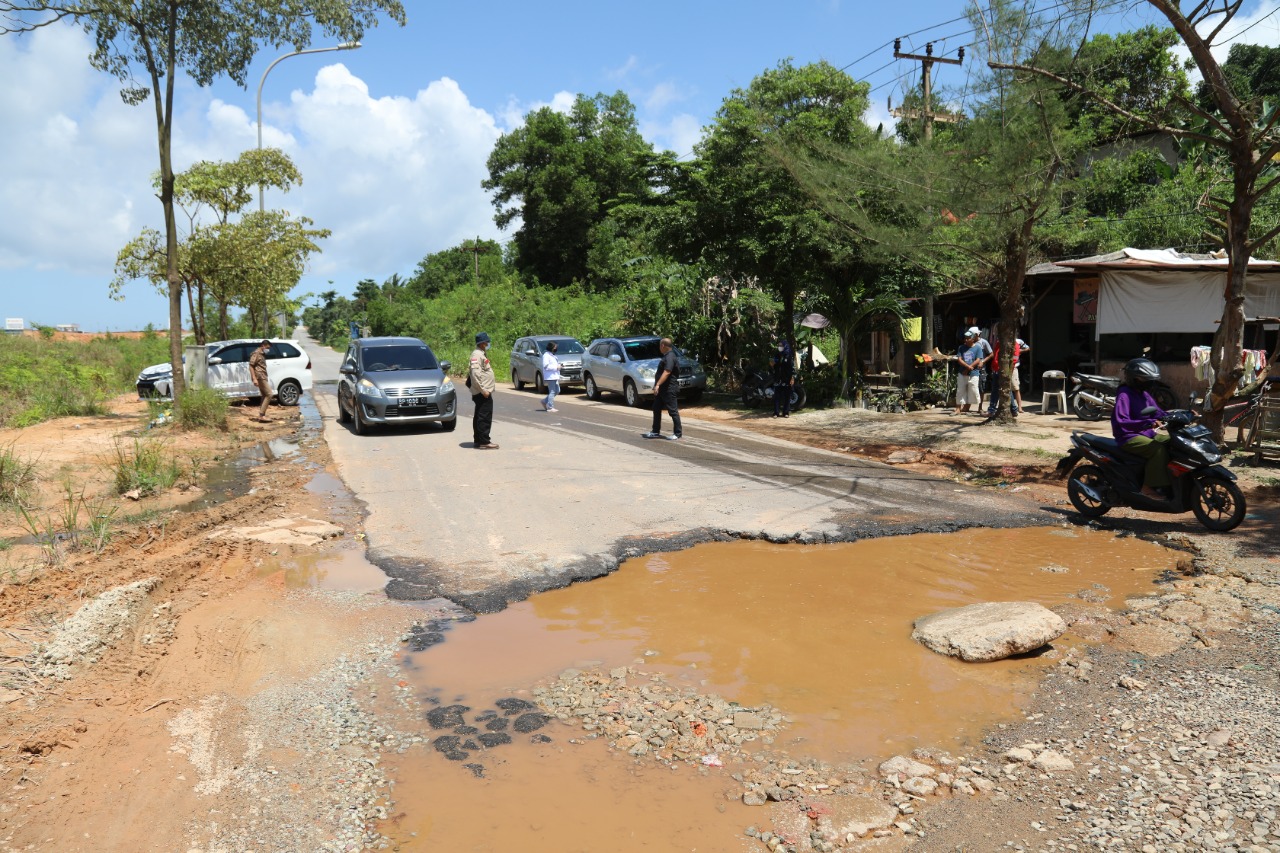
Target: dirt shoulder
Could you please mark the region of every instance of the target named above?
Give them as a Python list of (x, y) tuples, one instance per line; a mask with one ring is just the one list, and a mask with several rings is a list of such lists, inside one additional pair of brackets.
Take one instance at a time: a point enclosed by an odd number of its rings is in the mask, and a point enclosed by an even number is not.
[[(65, 419), (0, 434), (0, 445), (35, 463), (40, 479), (28, 490), (29, 515), (40, 525), (34, 536), (12, 512), (4, 513), (4, 575), (0, 582), (0, 772), (8, 795), (0, 805), (0, 850), (359, 849), (386, 780), (377, 772), (372, 723), (355, 727), (354, 686), (366, 680), (379, 654), (349, 654), (377, 647), (389, 656), (408, 617), (377, 592), (324, 592), (286, 582), (286, 571), (315, 573), (350, 550), (363, 561), (359, 507), (333, 489), (315, 487), (328, 461), (324, 445), (296, 409), (273, 408), (274, 423), (254, 424), (250, 407), (232, 406), (228, 433), (178, 432), (167, 426), (149, 430), (146, 405), (121, 397), (106, 417)], [(114, 493), (115, 448), (138, 442), (182, 462), (182, 476), (167, 489), (130, 500)]]

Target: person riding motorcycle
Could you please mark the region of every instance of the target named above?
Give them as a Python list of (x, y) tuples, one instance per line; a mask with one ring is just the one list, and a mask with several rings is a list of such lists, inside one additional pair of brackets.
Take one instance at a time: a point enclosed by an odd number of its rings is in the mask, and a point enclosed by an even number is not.
[[(1158, 500), (1167, 500), (1172, 482), (1167, 466), (1169, 459), (1168, 443), (1170, 436), (1165, 433), (1157, 433), (1156, 428), (1167, 415), (1157, 404), (1149, 389), (1152, 383), (1160, 380), (1160, 368), (1148, 358), (1134, 358), (1123, 367), (1124, 382), (1119, 387), (1111, 420), (1114, 440), (1127, 452), (1146, 459), (1142, 496)], [(1155, 414), (1142, 414), (1147, 408), (1156, 408)]]

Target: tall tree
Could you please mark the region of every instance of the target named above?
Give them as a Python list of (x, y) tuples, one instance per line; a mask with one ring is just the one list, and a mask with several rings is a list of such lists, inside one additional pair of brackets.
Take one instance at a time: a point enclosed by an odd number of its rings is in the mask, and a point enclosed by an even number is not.
[(482, 185), (493, 193), (496, 224), (504, 230), (520, 220), (513, 241), (518, 269), (549, 285), (562, 286), (575, 282), (592, 283), (587, 260), (592, 241), (592, 229), (604, 220), (612, 206), (650, 197), (654, 191), (651, 181), (654, 152), (638, 131), (634, 107), (624, 92), (611, 95), (578, 96), (567, 116), (545, 106), (527, 115), (523, 126), (499, 139), (488, 159), (489, 178)]
[[(156, 124), (169, 305), (170, 353), (177, 401), (183, 389), (181, 319), (182, 284), (174, 201), (174, 173), (171, 148), (175, 90), (178, 75), (186, 74), (203, 87), (224, 74), (243, 87), (247, 70), (260, 46), (280, 47), (288, 44), (298, 51), (310, 45), (314, 30), (343, 41), (359, 40), (367, 28), (376, 25), (381, 12), (404, 25), (406, 15), (400, 0), (258, 0), (250, 5), (234, 0), (114, 0), (110, 2), (51, 0), (0, 0), (0, 34), (23, 33), (68, 20), (80, 25), (96, 42), (88, 61), (94, 68), (112, 74), (122, 82), (121, 95), (126, 104), (136, 105), (152, 100)], [(142, 86), (134, 75), (141, 70)]]
[(794, 343), (793, 319), (798, 293), (806, 287), (851, 284), (852, 271), (861, 260), (860, 247), (813, 203), (795, 177), (775, 156), (774, 145), (789, 139), (822, 140), (843, 145), (875, 137), (861, 119), (867, 107), (868, 86), (824, 62), (797, 67), (785, 61), (756, 77), (746, 89), (735, 90), (724, 100), (708, 133), (698, 145), (685, 219), (672, 222), (679, 230), (670, 237), (686, 260), (702, 259), (707, 269), (727, 277), (758, 278), (762, 285), (777, 293), (783, 305), (783, 335)]
[(1162, 116), (1129, 108), (1101, 93), (1089, 78), (1057, 72), (1034, 63), (1006, 63), (995, 66), (1041, 77), (1088, 96), (1112, 112), (1146, 127), (1164, 132), (1215, 153), (1227, 169), (1225, 186), (1210, 193), (1208, 223), (1226, 250), (1229, 265), (1224, 283), (1224, 309), (1210, 352), (1214, 375), (1206, 422), (1221, 440), (1223, 411), (1243, 375), (1242, 357), (1245, 321), (1245, 285), (1249, 259), (1280, 235), (1280, 225), (1271, 220), (1255, 228), (1255, 209), (1280, 183), (1280, 170), (1276, 159), (1280, 154), (1280, 105), (1251, 97), (1253, 93), (1242, 93), (1211, 51), (1242, 8), (1245, 0), (1202, 0), (1184, 12), (1177, 0), (1147, 0), (1169, 23), (1188, 50), (1203, 79), (1201, 91), (1213, 104), (1210, 111), (1182, 97), (1174, 98), (1193, 120), (1177, 124), (1164, 120)]

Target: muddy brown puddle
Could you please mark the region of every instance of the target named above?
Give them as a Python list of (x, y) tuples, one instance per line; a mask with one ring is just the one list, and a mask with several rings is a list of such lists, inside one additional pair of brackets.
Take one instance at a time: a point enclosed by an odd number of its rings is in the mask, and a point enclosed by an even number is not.
[[(1152, 590), (1153, 579), (1174, 566), (1176, 554), (1141, 540), (1074, 528), (1035, 528), (917, 535), (826, 546), (781, 546), (758, 542), (717, 543), (628, 561), (611, 576), (548, 593), (447, 630), (445, 641), (407, 657), (406, 678), (420, 696), (437, 705), (461, 703), (481, 713), (501, 697), (522, 696), (567, 668), (632, 666), (664, 675), (675, 684), (750, 706), (770, 704), (791, 721), (770, 748), (837, 764), (882, 758), (922, 745), (963, 753), (997, 722), (1013, 719), (1053, 656), (971, 665), (930, 652), (910, 639), (912, 620), (937, 610), (989, 600), (1033, 600), (1052, 607), (1078, 597), (1120, 608), (1124, 597)], [(610, 750), (604, 739), (590, 740), (581, 730), (554, 721), (543, 730), (550, 743), (531, 743), (528, 736), (457, 762), (430, 750), (394, 767), (398, 819), (386, 830), (408, 850), (750, 850), (741, 830), (765, 816), (735, 800), (742, 790), (722, 769), (665, 766)], [(1078, 644), (1069, 634), (1057, 646)]]

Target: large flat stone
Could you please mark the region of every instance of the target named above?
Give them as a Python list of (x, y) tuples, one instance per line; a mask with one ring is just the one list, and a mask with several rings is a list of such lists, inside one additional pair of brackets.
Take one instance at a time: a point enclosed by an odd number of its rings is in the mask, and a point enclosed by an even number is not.
[(1057, 638), (1066, 631), (1067, 625), (1061, 617), (1039, 604), (1032, 602), (988, 602), (938, 612), (915, 620), (912, 638), (935, 652), (976, 662), (997, 660), (1034, 650)]

